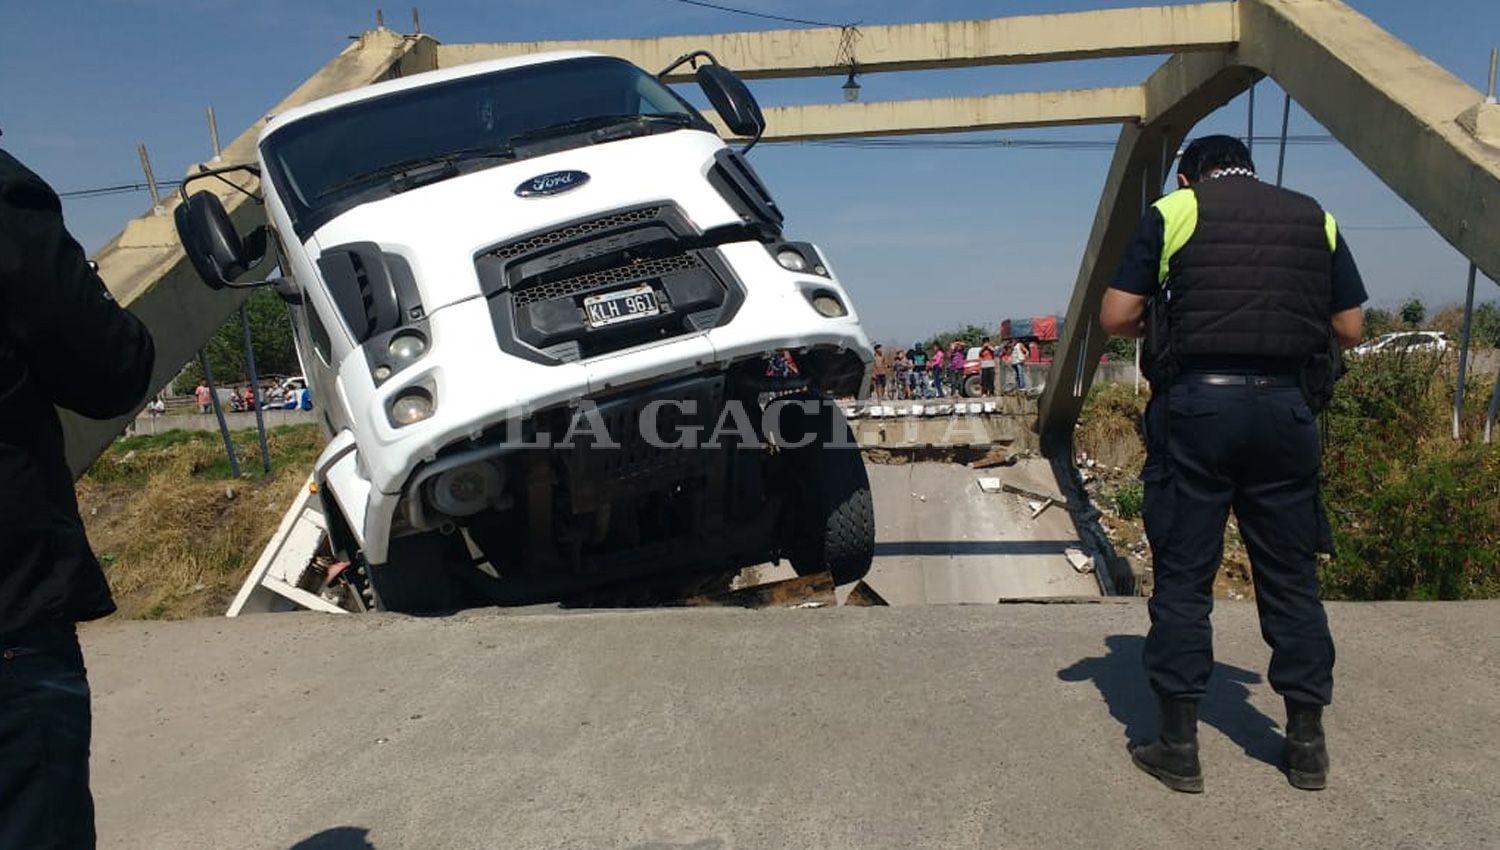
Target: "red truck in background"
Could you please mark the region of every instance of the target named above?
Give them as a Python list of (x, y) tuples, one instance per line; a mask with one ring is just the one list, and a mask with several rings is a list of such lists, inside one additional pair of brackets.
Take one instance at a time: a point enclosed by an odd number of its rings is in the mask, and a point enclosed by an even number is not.
[[(1000, 322), (1000, 338), (993, 344), (998, 360), (997, 369), (1002, 369), (1010, 365), (1010, 353), (1016, 341), (1022, 341), (1027, 347), (1029, 355), (1025, 362), (1030, 365), (1051, 365), (1052, 354), (1064, 324), (1063, 317), (1051, 315), (1025, 318), (1006, 318)], [(966, 354), (962, 394), (966, 397), (976, 397), (980, 395), (980, 364), (978, 347), (971, 347)], [(997, 375), (997, 386), (1004, 376)]]

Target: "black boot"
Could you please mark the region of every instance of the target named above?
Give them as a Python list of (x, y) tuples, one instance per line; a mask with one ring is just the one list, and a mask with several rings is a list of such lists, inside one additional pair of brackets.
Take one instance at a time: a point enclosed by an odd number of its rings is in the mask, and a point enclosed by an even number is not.
[(1322, 707), (1286, 700), (1287, 715), (1286, 736), (1284, 747), (1284, 760), (1287, 776), (1292, 786), (1305, 790), (1320, 790), (1325, 788), (1330, 763), (1321, 721)]
[(1162, 697), (1160, 701), (1161, 731), (1159, 741), (1143, 744), (1132, 744), (1130, 748), (1132, 759), (1137, 767), (1156, 778), (1173, 790), (1190, 793), (1202, 793), (1203, 779), (1198, 752), (1197, 723), (1197, 701)]

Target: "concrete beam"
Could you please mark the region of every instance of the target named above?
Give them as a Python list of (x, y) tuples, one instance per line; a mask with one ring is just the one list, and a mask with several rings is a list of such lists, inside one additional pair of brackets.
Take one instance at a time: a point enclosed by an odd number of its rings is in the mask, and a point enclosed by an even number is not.
[(1440, 234), (1494, 280), (1500, 280), (1500, 149), (1487, 145), (1460, 120), (1468, 113), (1470, 125), (1478, 131), (1483, 95), (1338, 0), (1244, 0), (1240, 4), (1242, 40), (1237, 59), (1272, 76), (1292, 97), (1424, 218)]
[[(993, 129), (1134, 122), (1142, 119), (1146, 106), (1142, 86), (1018, 93), (985, 96), (766, 108), (767, 131), (762, 141), (781, 142), (834, 138), (964, 132)], [(715, 114), (711, 119), (726, 133)]]
[[(860, 26), (852, 46), (860, 72), (902, 71), (1226, 49), (1239, 39), (1234, 3), (1215, 3), (909, 24)], [(707, 49), (741, 76), (752, 79), (846, 74), (849, 69), (842, 28), (814, 28), (646, 38), (437, 45), (437, 60), (440, 67), (555, 50), (584, 49), (620, 56), (654, 73), (693, 50)]]
[[(193, 272), (177, 238), (171, 217), (180, 197), (174, 193), (163, 199), (165, 215), (146, 214), (127, 223), (125, 230), (96, 254), (100, 275), (114, 296), (149, 327), (155, 340), (157, 359), (149, 393), (153, 394), (170, 381), (245, 298), (244, 291), (210, 291)], [(366, 33), (274, 107), (273, 113), (322, 97), (374, 82), (435, 67), (435, 41), (424, 36), (409, 37), (384, 29)], [(138, 410), (108, 422), (92, 420), (61, 410), (68, 459), (75, 476), (80, 475), (134, 418)], [(223, 202), (241, 233), (265, 222), (261, 207), (243, 194), (214, 181), (204, 181), (192, 187), (214, 191)], [(255, 140), (264, 122), (263, 118), (224, 148), (224, 163), (252, 162), (255, 157)], [(256, 190), (258, 181), (247, 176), (230, 178), (248, 190)]]
[(1146, 206), (1161, 196), (1165, 173), (1184, 137), (1196, 123), (1246, 89), (1259, 75), (1253, 70), (1232, 64), (1227, 54), (1173, 56), (1142, 87), (1147, 121), (1122, 128), (1066, 315), (1065, 326), (1039, 407), (1038, 427), (1044, 452), (1050, 457), (1066, 456), (1071, 450), (1073, 431), (1107, 339), (1097, 323), (1102, 297)]

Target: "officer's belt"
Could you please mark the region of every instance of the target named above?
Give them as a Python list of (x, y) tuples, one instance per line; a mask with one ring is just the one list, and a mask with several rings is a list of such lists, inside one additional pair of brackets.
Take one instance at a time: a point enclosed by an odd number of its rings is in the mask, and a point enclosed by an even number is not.
[(1183, 372), (1176, 377), (1174, 383), (1198, 384), (1216, 386), (1290, 387), (1300, 387), (1299, 376), (1289, 375), (1238, 374), (1197, 372)]

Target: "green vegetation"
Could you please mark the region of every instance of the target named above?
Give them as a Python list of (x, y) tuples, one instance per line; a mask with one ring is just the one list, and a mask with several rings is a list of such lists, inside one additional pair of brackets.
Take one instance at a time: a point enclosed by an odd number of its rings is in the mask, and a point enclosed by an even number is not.
[(1399, 311), (1401, 319), (1409, 328), (1416, 329), (1421, 325), (1426, 314), (1425, 306), (1419, 298), (1413, 297), (1402, 304)]
[(1133, 519), (1140, 516), (1144, 500), (1144, 489), (1142, 483), (1137, 480), (1128, 480), (1120, 485), (1116, 490), (1114, 496), (1116, 513), (1123, 519)]
[(1468, 441), (1460, 444), (1450, 437), (1454, 374), (1452, 356), (1408, 354), (1363, 359), (1352, 364), (1325, 416), (1325, 496), (1335, 533), (1337, 553), (1324, 569), (1324, 595), (1335, 599), (1458, 599), (1500, 597), (1500, 446), (1477, 443), (1493, 377), (1473, 376), (1469, 382), (1463, 418)]
[(118, 440), (77, 483), (80, 508), (91, 541), (104, 566), (123, 617), (160, 619), (221, 614), (307, 477), (324, 440), (317, 425), (275, 427), (267, 433), (273, 471), (261, 473), (256, 434), (252, 429), (233, 434), (244, 476), (231, 479), (218, 432), (173, 431)]
[[(1323, 594), (1331, 599), (1463, 599), (1500, 597), (1500, 444), (1479, 443), (1494, 374), (1471, 375), (1463, 415), (1464, 443), (1452, 440), (1451, 429), (1456, 357), (1451, 350), (1443, 355), (1407, 352), (1367, 358), (1349, 358), (1350, 371), (1339, 384), (1333, 402), (1320, 419), (1324, 446), (1324, 497), (1335, 534), (1337, 553), (1322, 566)], [(1128, 384), (1098, 384), (1091, 390), (1075, 436), (1076, 449), (1133, 477), (1144, 458), (1139, 426), (1146, 396), (1136, 396)], [(1139, 511), (1135, 481), (1126, 481), (1113, 491), (1114, 509), (1124, 519)]]
[[(294, 347), (293, 334), (287, 307), (270, 288), (262, 288), (253, 292), (245, 302), (259, 375), (295, 375), (301, 372)], [(248, 381), (248, 372), (245, 364), (243, 331), (237, 311), (217, 329), (205, 347), (204, 351), (217, 384), (227, 386)], [(190, 392), (203, 375), (198, 364), (194, 359), (174, 383), (178, 393)]]

